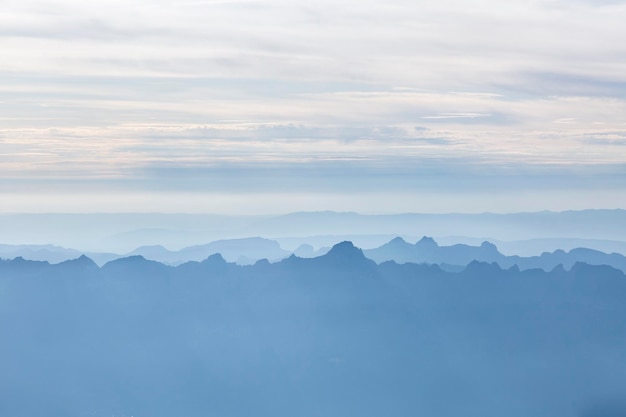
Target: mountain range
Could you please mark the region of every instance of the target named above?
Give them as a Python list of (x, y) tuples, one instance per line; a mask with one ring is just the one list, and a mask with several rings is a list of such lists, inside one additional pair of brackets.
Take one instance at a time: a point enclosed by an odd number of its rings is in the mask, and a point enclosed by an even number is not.
[[(292, 249), (306, 242), (316, 247), (329, 246), (343, 240), (351, 240), (363, 247), (376, 247), (395, 236), (412, 239), (425, 235), (441, 238), (452, 236), (503, 242), (535, 240), (530, 246), (521, 243), (517, 245), (530, 250), (541, 245), (545, 250), (568, 249), (564, 245), (569, 238), (581, 240), (579, 245), (599, 250), (621, 252), (625, 240), (621, 225), (626, 225), (626, 210), (580, 210), (576, 211), (497, 214), (493, 213), (444, 213), (440, 214), (414, 213), (379, 215), (344, 212), (302, 212), (271, 216), (235, 216), (200, 214), (114, 213), (0, 214), (0, 242), (16, 245), (53, 243), (66, 247), (78, 248), (89, 253), (98, 252), (127, 253), (141, 246), (152, 245), (156, 242), (170, 249), (178, 249), (224, 239), (238, 239), (253, 236), (260, 236), (290, 244), (284, 247)], [(313, 241), (311, 237), (329, 236), (332, 238)], [(545, 239), (557, 239), (561, 242), (555, 246)], [(514, 250), (511, 254), (522, 254)], [(526, 250), (525, 255), (534, 254)]]
[(100, 267), (86, 256), (56, 264), (19, 258), (0, 261), (0, 411), (1, 415), (41, 416), (233, 416), (416, 416), (550, 416), (623, 417), (626, 380), (626, 275), (616, 268), (578, 263), (568, 269), (504, 269), (494, 263), (471, 261), (460, 273), (447, 272), (435, 265), (387, 261), (377, 264), (349, 242), (341, 242), (323, 256), (305, 259), (293, 255), (272, 264), (264, 259), (252, 265), (237, 265), (217, 255), (172, 266), (134, 256), (113, 260)]
[[(588, 248), (576, 248), (568, 251), (558, 250), (534, 256), (503, 255), (494, 244), (486, 241), (477, 246), (462, 244), (455, 244), (447, 246), (439, 245), (433, 238), (425, 237), (412, 244), (400, 237), (396, 237), (381, 246), (364, 250), (365, 256), (379, 263), (390, 260), (400, 263), (410, 262), (417, 263), (436, 264), (449, 271), (460, 271), (468, 264), (473, 261), (496, 263), (503, 268), (509, 268), (516, 265), (522, 270), (536, 268), (548, 271), (561, 264), (568, 270), (578, 261), (593, 265), (608, 265), (626, 272), (626, 256), (616, 253), (609, 254)], [(140, 247), (124, 255), (109, 253), (84, 253), (99, 265), (120, 258), (138, 255), (148, 259), (175, 266), (191, 261), (201, 261), (211, 255), (218, 253), (227, 261), (243, 265), (252, 264), (264, 258), (274, 263), (293, 254), (305, 258), (317, 257), (326, 253), (331, 248), (325, 247), (315, 249), (312, 245), (302, 244), (292, 251), (284, 250), (277, 241), (258, 237), (249, 238), (220, 240), (206, 244), (190, 246), (176, 251), (171, 251), (160, 245)], [(55, 263), (76, 258), (84, 254), (77, 250), (48, 245), (0, 245), (0, 258), (9, 259), (20, 257), (30, 260), (39, 260)]]
[(608, 254), (591, 249), (581, 248), (573, 249), (567, 252), (560, 250), (531, 257), (507, 256), (501, 253), (494, 244), (485, 241), (479, 246), (473, 246), (462, 244), (457, 244), (449, 246), (439, 246), (434, 239), (425, 236), (414, 244), (409, 243), (398, 237), (379, 247), (363, 251), (365, 255), (378, 263), (391, 260), (401, 263), (409, 262), (456, 266), (455, 270), (460, 270), (466, 265), (474, 261), (496, 263), (503, 268), (508, 268), (516, 266), (523, 270), (537, 268), (548, 271), (560, 265), (568, 269), (578, 262), (596, 265), (608, 265), (626, 272), (626, 257), (618, 253)]

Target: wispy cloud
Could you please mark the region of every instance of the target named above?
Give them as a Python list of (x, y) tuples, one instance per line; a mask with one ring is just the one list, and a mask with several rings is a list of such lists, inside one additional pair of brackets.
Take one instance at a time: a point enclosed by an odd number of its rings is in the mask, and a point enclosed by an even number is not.
[(607, 178), (619, 178), (626, 158), (622, 137), (626, 124), (625, 28), (622, 21), (626, 8), (624, 1), (554, 1), (506, 2), (491, 0), (423, 2), (373, 0), (305, 3), (284, 0), (256, 1), (108, 1), (5, 1), (0, 19), (0, 38), (3, 54), (0, 77), (0, 174), (8, 188), (58, 180), (60, 184), (91, 181), (94, 188), (112, 184), (118, 191), (141, 185), (156, 190), (190, 187), (195, 192), (224, 191), (219, 182), (240, 190), (281, 188), (344, 193), (367, 184), (371, 192), (420, 188), (430, 184), (453, 191), (461, 175), (477, 189), (491, 177), (516, 178), (512, 186), (524, 188), (522, 177), (534, 184), (573, 173), (603, 188)]
[(429, 116), (422, 116), (423, 119), (455, 119), (462, 118), (460, 119), (467, 118), (475, 118), (490, 117), (492, 114), (470, 113), (444, 113), (439, 115)]

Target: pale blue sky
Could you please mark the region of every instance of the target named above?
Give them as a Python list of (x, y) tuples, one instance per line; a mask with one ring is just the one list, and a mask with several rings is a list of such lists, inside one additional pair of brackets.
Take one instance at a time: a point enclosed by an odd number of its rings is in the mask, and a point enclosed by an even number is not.
[(150, 1), (4, 0), (0, 20), (0, 212), (77, 211), (138, 211), (234, 213), (243, 214), (332, 209), (368, 212), (512, 211), (626, 207), (626, 5), (624, 1), (497, 0), (391, 1), (181, 1)]

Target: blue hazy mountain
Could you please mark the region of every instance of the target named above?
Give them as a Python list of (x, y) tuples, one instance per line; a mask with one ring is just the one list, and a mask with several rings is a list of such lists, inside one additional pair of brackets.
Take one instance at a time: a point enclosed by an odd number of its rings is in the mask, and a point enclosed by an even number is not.
[(82, 256), (82, 253), (73, 249), (68, 249), (53, 245), (14, 245), (0, 244), (0, 257), (6, 259), (12, 259), (18, 257), (22, 257), (26, 259), (32, 260), (47, 261), (53, 263), (57, 263)]
[[(532, 239), (577, 239), (613, 241), (624, 241), (622, 230), (626, 222), (626, 210), (583, 210), (577, 211), (498, 214), (487, 213), (475, 214), (425, 214), (415, 213), (388, 215), (366, 215), (355, 213), (321, 212), (306, 212), (275, 216), (225, 216), (194, 214), (162, 214), (146, 213), (122, 214), (0, 214), (1, 242), (11, 244), (54, 244), (94, 252), (128, 253), (136, 248), (157, 242), (169, 248), (181, 248), (223, 239), (237, 239), (252, 236), (261, 236), (272, 239), (331, 235), (344, 238), (359, 238), (363, 247), (378, 246), (387, 240), (361, 239), (362, 235), (407, 236), (464, 236), (470, 238), (486, 238), (504, 241), (516, 241)], [(329, 245), (341, 240), (331, 239), (316, 247)], [(295, 248), (301, 244), (313, 242), (300, 241), (291, 248)]]
[(212, 254), (219, 253), (227, 260), (241, 264), (250, 264), (260, 259), (269, 259), (273, 261), (281, 259), (291, 254), (290, 252), (282, 249), (277, 241), (256, 237), (251, 238), (229, 239), (215, 241), (207, 244), (190, 246), (177, 251), (170, 251), (162, 246), (145, 246), (134, 250), (128, 255), (140, 255), (150, 259), (171, 264), (180, 264), (189, 261), (199, 261), (205, 259)]
[(473, 246), (462, 244), (458, 244), (450, 246), (439, 246), (433, 238), (429, 237), (424, 237), (414, 244), (408, 243), (403, 239), (398, 237), (377, 248), (364, 251), (368, 257), (379, 263), (388, 260), (394, 260), (397, 262), (430, 263), (439, 264), (446, 263), (456, 265), (466, 265), (475, 260), (489, 262), (499, 262), (506, 257), (498, 251), (496, 247), (488, 242), (484, 242), (479, 246)]
[(616, 225), (626, 225), (626, 210), (582, 210), (578, 211), (495, 214), (496, 213), (479, 213), (475, 214), (459, 213), (436, 214), (416, 213), (381, 215), (367, 215), (349, 212), (301, 212), (266, 218), (250, 226), (248, 230), (251, 235), (270, 236), (352, 235), (361, 235), (367, 230), (367, 234), (426, 235), (439, 235), (488, 236), (503, 240), (515, 240), (539, 238), (578, 238), (623, 240), (623, 234)]
[(327, 253), (331, 248), (329, 247), (322, 247), (316, 250), (312, 245), (308, 244), (302, 244), (296, 248), (293, 252), (293, 254), (299, 257), (304, 258), (309, 258), (321, 256)]
[(99, 264), (103, 264), (121, 256), (113, 253), (87, 252), (83, 252), (75, 249), (71, 249), (49, 244), (45, 245), (16, 245), (0, 244), (0, 258), (7, 259), (12, 259), (17, 257), (21, 257), (28, 260), (45, 261), (52, 263), (57, 263), (77, 258), (84, 254)]
[[(626, 242), (613, 240), (586, 239), (566, 238), (545, 238), (516, 241), (503, 241), (487, 239), (482, 239), (481, 241), (488, 240), (496, 245), (501, 252), (508, 255), (529, 256), (536, 256), (546, 252), (553, 252), (560, 249), (566, 251), (579, 248), (587, 248), (606, 253), (618, 253), (626, 256)], [(471, 243), (469, 242), (452, 238), (447, 238), (456, 243)]]
[[(616, 268), (577, 263), (570, 269), (559, 267), (552, 270), (504, 268), (495, 263), (472, 261), (459, 273), (446, 272), (436, 265), (384, 262), (378, 265), (349, 242), (341, 242), (323, 256), (305, 259), (294, 255), (274, 263), (262, 260), (252, 265), (238, 265), (218, 255), (172, 267), (137, 256), (114, 260), (100, 268), (86, 256), (57, 264), (20, 259), (0, 260), (0, 415), (33, 417), (54, 415), (73, 416), (352, 416), (542, 416), (622, 417), (626, 387), (626, 275)], [(434, 247), (428, 239), (421, 244)]]
[[(20, 257), (31, 260), (47, 261), (51, 263), (57, 263), (76, 258), (84, 254), (94, 260), (97, 264), (102, 265), (112, 260), (125, 257), (139, 255), (152, 260), (175, 265), (194, 260), (200, 261), (215, 253), (221, 253), (227, 260), (243, 264), (250, 264), (260, 259), (280, 260), (292, 253), (281, 248), (279, 244), (275, 241), (258, 237), (247, 238), (220, 240), (201, 245), (196, 245), (173, 251), (167, 249), (161, 245), (143, 246), (123, 255), (110, 253), (87, 252), (50, 245), (0, 245), (0, 258), (9, 259)], [(312, 256), (319, 255), (320, 251), (313, 251)]]
[[(515, 265), (523, 269), (541, 268), (549, 271), (561, 263), (567, 270), (577, 262), (583, 262), (595, 265), (609, 265), (626, 272), (626, 257), (620, 254), (609, 254), (586, 248), (576, 248), (569, 251), (557, 250), (553, 252), (545, 252), (538, 256), (507, 256), (498, 251), (496, 246), (484, 240), (480, 245), (455, 244), (447, 246), (439, 245), (433, 238), (423, 237), (413, 244), (397, 237), (376, 248), (365, 250), (365, 256), (379, 263), (392, 259), (401, 263), (405, 262), (439, 264), (443, 270), (457, 272), (463, 269), (465, 265), (475, 260), (491, 263), (496, 262), (505, 269)], [(287, 257), (291, 252), (283, 249), (276, 240), (255, 237), (249, 238), (221, 240), (202, 245), (197, 245), (173, 251), (159, 245), (140, 247), (124, 255), (108, 253), (85, 253), (99, 265), (120, 258), (138, 255), (148, 259), (171, 265), (177, 265), (190, 261), (200, 261), (215, 253), (220, 253), (227, 261), (245, 265), (254, 263), (260, 259), (268, 259), (273, 262)], [(30, 260), (40, 260), (55, 263), (76, 258), (83, 254), (79, 251), (51, 245), (0, 245), (0, 258), (9, 259), (19, 257)], [(318, 257), (328, 252), (329, 247), (322, 247), (315, 249), (312, 245), (302, 244), (292, 252), (300, 258)]]
[(540, 268), (548, 271), (560, 265), (568, 269), (580, 262), (596, 265), (608, 265), (626, 272), (626, 257), (618, 253), (609, 254), (586, 248), (576, 248), (567, 252), (560, 250), (531, 257), (507, 256), (501, 253), (494, 244), (485, 241), (478, 246), (459, 244), (448, 246), (439, 246), (433, 238), (425, 237), (412, 244), (397, 236), (387, 243), (377, 248), (364, 251), (367, 257), (379, 263), (390, 260), (402, 263), (406, 262), (464, 266), (473, 261), (480, 261), (490, 263), (496, 263), (504, 268), (509, 268), (515, 265), (521, 269), (527, 269)]

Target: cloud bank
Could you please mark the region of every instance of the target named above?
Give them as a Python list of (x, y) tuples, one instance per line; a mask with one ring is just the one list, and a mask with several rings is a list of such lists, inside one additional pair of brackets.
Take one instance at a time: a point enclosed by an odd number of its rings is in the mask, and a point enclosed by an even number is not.
[[(624, 2), (504, 1), (444, 1), (436, 3), (397, 1), (336, 2), (236, 1), (113, 1), (84, 3), (61, 1), (6, 1), (0, 21), (3, 62), (0, 66), (0, 193), (11, 200), (9, 211), (65, 210), (75, 207), (89, 193), (107, 196), (108, 201), (125, 201), (124, 210), (145, 210), (146, 206), (123, 196), (143, 192), (161, 210), (179, 210), (168, 203), (171, 193), (183, 193), (193, 200), (244, 201), (253, 194), (273, 209), (305, 209), (307, 195), (334, 208), (358, 209), (392, 193), (375, 210), (416, 209), (446, 210), (442, 201), (454, 201), (458, 210), (505, 210), (543, 208), (623, 207), (626, 167), (626, 62)], [(196, 210), (232, 210), (238, 204), (210, 205), (198, 204)], [(530, 203), (519, 195), (543, 200), (543, 205)], [(116, 202), (102, 208), (115, 211)], [(424, 197), (416, 206), (416, 193)]]

